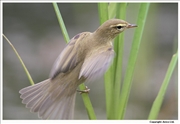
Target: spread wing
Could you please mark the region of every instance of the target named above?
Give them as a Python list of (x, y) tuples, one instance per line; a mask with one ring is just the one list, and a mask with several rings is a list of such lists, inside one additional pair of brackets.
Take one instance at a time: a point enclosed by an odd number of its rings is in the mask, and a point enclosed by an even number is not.
[(106, 48), (102, 48), (98, 50), (100, 52), (94, 51), (96, 52), (95, 54), (91, 53), (85, 60), (82, 66), (79, 77), (80, 79), (82, 75), (83, 76), (88, 79), (87, 80), (87, 81), (91, 81), (103, 75), (110, 65), (113, 59), (114, 55), (114, 51), (112, 47), (108, 47)]
[(77, 53), (78, 49), (77, 51), (79, 44), (78, 46), (78, 42), (82, 40), (82, 42), (86, 35), (90, 32), (85, 32), (83, 33), (77, 34), (77, 35), (73, 37), (64, 49), (56, 60), (51, 71), (50, 76), (51, 78), (55, 78), (59, 73), (65, 73), (67, 72), (75, 67), (78, 61), (77, 58)]

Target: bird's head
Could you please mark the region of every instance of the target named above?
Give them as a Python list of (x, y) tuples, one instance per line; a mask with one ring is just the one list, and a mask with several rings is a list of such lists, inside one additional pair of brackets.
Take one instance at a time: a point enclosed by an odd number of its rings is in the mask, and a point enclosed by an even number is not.
[(123, 20), (117, 19), (111, 19), (107, 21), (102, 24), (95, 32), (96, 33), (100, 36), (105, 37), (109, 37), (107, 38), (113, 39), (119, 34), (125, 30), (125, 29), (137, 27), (137, 25), (135, 24), (131, 24)]

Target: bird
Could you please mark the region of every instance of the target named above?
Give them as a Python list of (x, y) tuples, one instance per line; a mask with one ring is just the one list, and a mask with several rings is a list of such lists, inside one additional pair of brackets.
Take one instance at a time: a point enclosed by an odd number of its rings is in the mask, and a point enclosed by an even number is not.
[(119, 19), (110, 19), (106, 21), (93, 32), (83, 32), (76, 35), (72, 38), (63, 50), (56, 60), (52, 68), (49, 78), (45, 80), (30, 86), (24, 88), (19, 91), (21, 100), (22, 99), (22, 104), (26, 104), (27, 109), (29, 107), (31, 112), (38, 113), (38, 117), (42, 119), (59, 120), (69, 120), (74, 119), (74, 111), (76, 94), (78, 86), (82, 83), (92, 81), (103, 75), (111, 64), (115, 55), (113, 47), (113, 41), (116, 36), (121, 33), (126, 29), (137, 27), (137, 24), (131, 24), (123, 20)]

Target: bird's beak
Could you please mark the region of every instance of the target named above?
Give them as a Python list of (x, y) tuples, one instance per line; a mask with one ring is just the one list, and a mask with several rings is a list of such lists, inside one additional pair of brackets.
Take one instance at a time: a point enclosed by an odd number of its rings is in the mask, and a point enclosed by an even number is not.
[(135, 24), (128, 24), (127, 28), (133, 28), (138, 26)]

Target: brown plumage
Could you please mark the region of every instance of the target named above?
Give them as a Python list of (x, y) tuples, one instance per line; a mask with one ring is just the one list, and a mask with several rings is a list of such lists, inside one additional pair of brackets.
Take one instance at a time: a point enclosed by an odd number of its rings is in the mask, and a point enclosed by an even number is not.
[(85, 32), (78, 34), (72, 38), (55, 62), (50, 74), (50, 78), (34, 85), (24, 88), (18, 92), (20, 92), (21, 96), (19, 96), (23, 99), (22, 103), (26, 104), (26, 107), (31, 109), (32, 112), (38, 112), (39, 117), (43, 119), (73, 119), (74, 107), (75, 102), (76, 90), (79, 84), (83, 83), (85, 81), (91, 81), (104, 74), (104, 73), (108, 68), (114, 56), (114, 52), (112, 44), (113, 40), (118, 34), (122, 32), (127, 28), (137, 27), (136, 25), (132, 25), (122, 20), (116, 19), (112, 19), (107, 21), (103, 24), (93, 33), (89, 32)]

